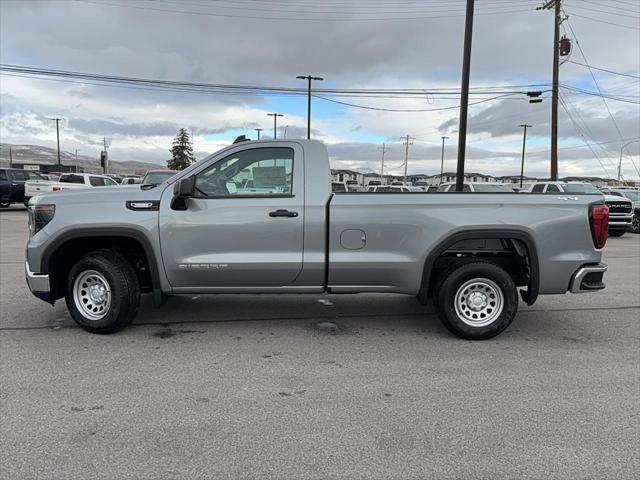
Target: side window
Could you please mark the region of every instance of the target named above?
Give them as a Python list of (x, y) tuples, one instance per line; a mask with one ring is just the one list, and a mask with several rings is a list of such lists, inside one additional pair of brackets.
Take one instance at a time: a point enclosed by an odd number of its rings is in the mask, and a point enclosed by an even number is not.
[(533, 186), (532, 191), (534, 193), (542, 193), (544, 189), (544, 184), (537, 184)]
[(7, 174), (5, 170), (0, 170), (0, 180), (7, 181), (8, 179)]
[(471, 189), (469, 185), (467, 184), (463, 184), (463, 192), (471, 192)]
[(294, 150), (290, 148), (269, 147), (244, 150), (220, 160), (195, 176), (195, 196), (203, 198), (210, 197), (261, 196), (287, 196), (292, 194)]
[(560, 189), (554, 184), (549, 184), (548, 183), (546, 192), (549, 193), (559, 193), (560, 191)]
[(11, 172), (10, 173), (13, 181), (20, 181), (18, 182), (26, 181), (27, 177), (25, 171), (19, 170), (15, 170)]

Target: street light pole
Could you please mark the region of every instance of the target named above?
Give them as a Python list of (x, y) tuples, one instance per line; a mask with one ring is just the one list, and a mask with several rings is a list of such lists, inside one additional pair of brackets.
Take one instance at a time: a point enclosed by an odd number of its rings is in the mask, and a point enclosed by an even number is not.
[(260, 140), (260, 134), (263, 129), (261, 128), (257, 128), (253, 130), (257, 131), (257, 139)]
[(524, 187), (523, 186), (524, 163), (525, 159), (525, 149), (527, 132), (527, 128), (529, 128), (533, 126), (531, 125), (525, 124), (521, 124), (520, 127), (523, 127), (523, 139), (522, 154), (521, 163), (520, 184), (520, 188)]
[(274, 131), (273, 138), (276, 139), (277, 137), (277, 117), (282, 117), (285, 115), (278, 113), (268, 113), (267, 116), (272, 116), (274, 120)]
[(301, 75), (296, 77), (298, 79), (307, 80), (308, 84), (307, 97), (307, 139), (310, 139), (311, 125), (311, 94), (312, 80), (321, 81), (324, 79), (321, 77), (317, 77), (309, 75), (305, 76)]
[(442, 144), (441, 161), (441, 165), (440, 184), (444, 183), (443, 182), (444, 160), (445, 144), (445, 140), (450, 138), (446, 136), (442, 136)]

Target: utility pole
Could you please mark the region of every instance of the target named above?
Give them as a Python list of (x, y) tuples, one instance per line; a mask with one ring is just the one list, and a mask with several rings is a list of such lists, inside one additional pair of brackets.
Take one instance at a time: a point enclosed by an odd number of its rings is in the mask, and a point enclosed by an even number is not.
[(381, 181), (382, 183), (382, 178), (384, 174), (384, 167), (385, 153), (390, 150), (390, 147), (386, 147), (386, 143), (383, 143), (381, 147), (378, 147), (378, 150), (381, 150), (382, 154), (381, 159), (381, 168), (380, 173)]
[(260, 134), (262, 130), (263, 132), (263, 129), (261, 128), (257, 128), (253, 130), (257, 131), (257, 139), (260, 140)]
[(13, 168), (12, 161), (12, 149), (13, 148), (9, 147), (9, 168)]
[(105, 174), (109, 173), (108, 166), (108, 161), (107, 146), (106, 137), (103, 137), (104, 153), (104, 174)]
[(444, 136), (441, 137), (442, 141), (441, 163), (440, 183), (441, 185), (443, 182), (444, 162), (445, 142), (445, 140), (449, 138), (450, 137)]
[(559, 85), (559, 67), (560, 45), (561, 2), (562, 0), (548, 0), (543, 6), (536, 9), (541, 10), (549, 10), (554, 7), (554, 26), (553, 61), (552, 98), (551, 138), (551, 155), (550, 178), (552, 181), (556, 181), (558, 176), (558, 107)]
[(195, 139), (194, 130), (195, 129), (191, 128), (191, 141), (192, 151), (194, 156), (194, 160), (197, 161), (196, 157), (195, 156)]
[(307, 139), (310, 139), (311, 125), (311, 94), (312, 80), (318, 81), (322, 81), (324, 79), (321, 77), (317, 77), (309, 75), (305, 76), (300, 75), (296, 77), (298, 79), (307, 80), (308, 84), (307, 97)]
[(525, 157), (525, 151), (527, 132), (527, 128), (529, 128), (533, 126), (531, 125), (525, 124), (521, 124), (520, 127), (523, 127), (523, 139), (522, 154), (521, 163), (520, 184), (520, 188), (524, 187), (523, 186), (524, 167)]
[(405, 150), (404, 172), (404, 182), (406, 185), (407, 181), (408, 161), (408, 159), (409, 146), (413, 144), (413, 140), (416, 138), (409, 136), (411, 135), (407, 135), (404, 137), (400, 137), (400, 140), (404, 140)]
[(467, 0), (466, 7), (464, 48), (461, 90), (461, 97), (458, 144), (458, 154), (456, 176), (456, 186), (455, 190), (459, 192), (463, 191), (465, 162), (466, 144), (467, 117), (468, 109), (469, 85), (472, 41), (474, 6), (474, 0)]
[(274, 131), (273, 138), (276, 139), (277, 137), (277, 119), (278, 117), (282, 117), (285, 115), (278, 113), (268, 113), (267, 116), (272, 116), (274, 120)]
[(59, 168), (61, 166), (60, 151), (59, 130), (59, 122), (62, 118), (51, 118), (52, 121), (53, 119), (56, 123), (57, 144), (57, 164)]

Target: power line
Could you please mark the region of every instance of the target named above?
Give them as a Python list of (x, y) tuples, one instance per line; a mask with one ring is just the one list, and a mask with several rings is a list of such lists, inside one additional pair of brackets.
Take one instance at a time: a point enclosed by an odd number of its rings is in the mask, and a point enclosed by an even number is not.
[(635, 75), (624, 73), (602, 68), (600, 67), (591, 66), (584, 63), (582, 63), (570, 60), (568, 60), (564, 63), (569, 63), (586, 67), (592, 69), (601, 71), (621, 76), (629, 77), (637, 79), (640, 79), (640, 75)]
[[(245, 19), (287, 21), (338, 22), (344, 21), (348, 22), (359, 21), (386, 21), (409, 20), (421, 20), (463, 17), (465, 13), (450, 15), (441, 15), (421, 16), (365, 18), (353, 17), (346, 18), (306, 17), (275, 17), (261, 16), (241, 15), (196, 11), (189, 11), (151, 7), (129, 4), (121, 4), (88, 0), (75, 0), (75, 1), (87, 4), (134, 9), (160, 12), (202, 16)], [(477, 15), (492, 15), (531, 12), (531, 9), (519, 9), (515, 10), (508, 10), (497, 12), (482, 12)]]
[(577, 17), (601, 23), (619, 27), (633, 30), (640, 31), (640, 28), (608, 21), (587, 16), (578, 14), (573, 12), (569, 10), (568, 13), (573, 17)]
[[(568, 18), (567, 20), (567, 24), (575, 40), (575, 42), (578, 47), (584, 61), (589, 71), (595, 85), (599, 93), (602, 95), (602, 92), (593, 72), (590, 66), (585, 54)], [(603, 95), (602, 100), (609, 115), (620, 137), (623, 138), (623, 135), (612, 113), (604, 96)]]

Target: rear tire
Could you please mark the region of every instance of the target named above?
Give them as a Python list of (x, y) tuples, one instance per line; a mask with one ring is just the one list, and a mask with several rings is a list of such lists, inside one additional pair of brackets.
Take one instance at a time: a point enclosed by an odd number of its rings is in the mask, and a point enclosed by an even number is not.
[(437, 299), (436, 307), (439, 318), (447, 329), (459, 337), (470, 340), (485, 340), (496, 336), (506, 329), (512, 322), (517, 312), (518, 304), (518, 294), (516, 286), (511, 277), (505, 270), (493, 263), (486, 261), (475, 261), (463, 264), (442, 273), (435, 295)]
[(67, 281), (66, 303), (71, 316), (78, 325), (91, 333), (106, 334), (115, 332), (123, 328), (131, 322), (137, 313), (140, 301), (140, 288), (137, 276), (133, 268), (120, 254), (107, 250), (99, 250), (88, 254), (79, 260), (70, 270)]
[(608, 234), (611, 237), (621, 237), (627, 232), (624, 230), (612, 230), (614, 231), (609, 231)]

